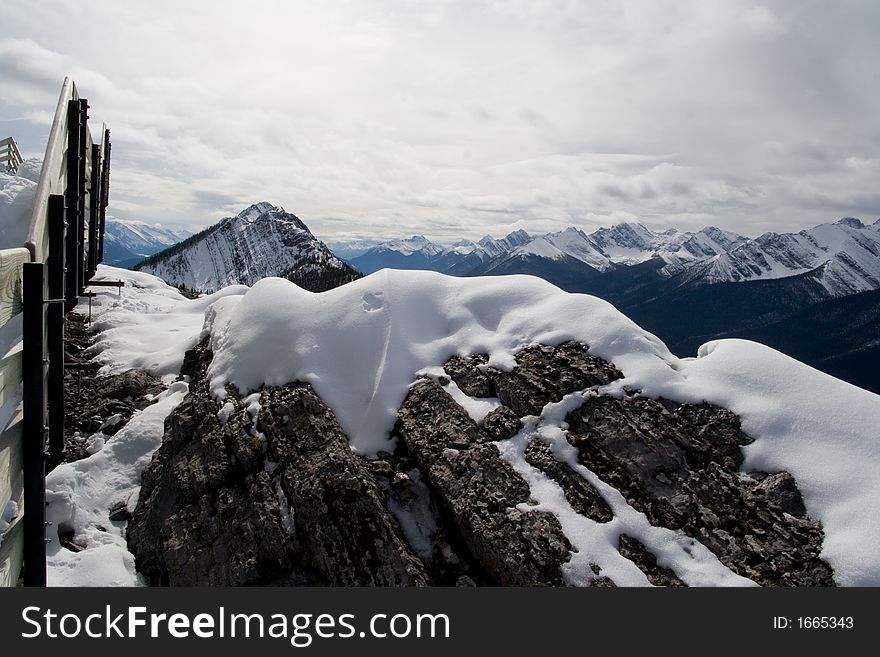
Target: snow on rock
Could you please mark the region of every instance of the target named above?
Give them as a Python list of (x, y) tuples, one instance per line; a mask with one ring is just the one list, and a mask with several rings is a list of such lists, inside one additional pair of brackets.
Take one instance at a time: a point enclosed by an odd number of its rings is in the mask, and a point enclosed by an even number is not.
[(263, 383), (278, 385), (297, 379), (308, 382), (335, 412), (358, 454), (371, 454), (390, 448), (388, 436), (405, 395), (418, 370), (443, 364), (450, 356), (489, 353), (489, 365), (511, 370), (516, 352), (530, 343), (558, 344), (567, 340), (583, 340), (592, 346), (591, 354), (634, 366), (643, 363), (654, 369), (672, 356), (658, 338), (642, 331), (608, 303), (592, 296), (566, 294), (544, 280), (523, 276), (464, 279), (423, 271), (383, 270), (361, 280), (321, 294), (312, 294), (283, 279), (263, 278), (242, 297), (230, 297), (215, 304), (211, 325), (215, 356), (209, 372), (215, 392), (222, 396), (225, 383), (234, 383), (242, 391), (255, 390)]
[[(562, 567), (568, 583), (577, 586), (588, 586), (593, 578), (592, 564), (598, 564), (603, 574), (609, 577), (619, 586), (650, 586), (647, 577), (633, 562), (621, 555), (617, 545), (621, 533), (638, 538), (657, 558), (659, 566), (672, 569), (688, 586), (755, 586), (754, 582), (731, 571), (708, 548), (682, 532), (652, 525), (646, 516), (631, 506), (621, 493), (578, 462), (577, 451), (566, 439), (563, 427), (566, 415), (580, 405), (584, 394), (573, 393), (557, 403), (547, 404), (540, 417), (527, 417), (524, 428), (510, 440), (495, 443), (502, 455), (529, 485), (531, 495), (538, 505), (521, 505), (523, 511), (547, 510), (557, 516), (566, 536), (575, 548), (571, 561)], [(557, 459), (567, 464), (587, 480), (610, 506), (614, 516), (610, 522), (597, 522), (575, 511), (558, 483), (526, 461), (525, 452), (533, 437), (538, 437), (550, 445)]]
[[(355, 451), (366, 456), (391, 447), (389, 434), (416, 373), (434, 374), (452, 355), (488, 354), (491, 366), (509, 370), (514, 366), (514, 354), (529, 344), (557, 345), (570, 339), (590, 345), (590, 354), (613, 362), (625, 377), (590, 394), (622, 395), (624, 387), (682, 402), (711, 402), (737, 413), (754, 443), (745, 447), (744, 470), (789, 471), (795, 476), (809, 514), (822, 522), (826, 535), (821, 556), (834, 568), (837, 583), (848, 585), (880, 585), (880, 439), (880, 397), (821, 373), (760, 344), (726, 339), (702, 346), (697, 358), (678, 359), (654, 336), (642, 330), (606, 302), (591, 296), (565, 293), (543, 280), (526, 276), (457, 278), (431, 272), (385, 270), (323, 294), (310, 293), (283, 279), (265, 278), (249, 289), (240, 285), (190, 301), (151, 275), (101, 266), (97, 277), (126, 281), (119, 295), (115, 289), (99, 288), (94, 310), (99, 336), (94, 352), (109, 373), (140, 366), (170, 377), (178, 372), (183, 352), (209, 331), (215, 355), (208, 373), (214, 393), (222, 400), (227, 382), (237, 385), (243, 394), (296, 380), (308, 382), (337, 415)], [(186, 393), (186, 383), (176, 383), (92, 456), (58, 468), (49, 478), (50, 520), (74, 532), (74, 542), (87, 548), (77, 553), (50, 544), (50, 584), (138, 584), (120, 526), (108, 520), (108, 508), (121, 500), (132, 509), (138, 494), (140, 472), (161, 440), (164, 418)], [(569, 515), (554, 487), (523, 461), (521, 452), (528, 435), (539, 435), (562, 460), (570, 460), (561, 419), (575, 396), (545, 408), (542, 416), (526, 423), (519, 437), (498, 446), (505, 458), (527, 479), (540, 506), (554, 511), (574, 544), (602, 561), (602, 567), (622, 582), (641, 583), (641, 576), (611, 550), (614, 538)], [(651, 547), (661, 565), (671, 566), (689, 583), (747, 584), (681, 536), (646, 525), (643, 518), (583, 466), (575, 468), (614, 506), (616, 527)], [(482, 400), (468, 410), (481, 418), (496, 400)], [(565, 576), (578, 583), (577, 557)], [(260, 410), (256, 395), (247, 403), (254, 417)]]
[[(83, 549), (74, 551), (60, 545), (55, 532), (47, 548), (48, 582), (50, 586), (132, 586), (141, 584), (132, 555), (127, 551), (123, 522), (110, 520), (111, 509), (119, 505), (133, 511), (139, 494), (141, 473), (162, 441), (165, 417), (184, 399), (189, 385), (181, 381), (173, 383), (156, 397), (157, 402), (137, 413), (110, 440), (93, 442), (94, 453), (83, 459), (58, 466), (47, 478), (47, 519), (62, 533), (73, 533), (72, 544)], [(168, 383), (178, 375), (185, 350), (196, 344), (202, 329), (205, 311), (216, 299), (243, 293), (247, 288), (234, 286), (212, 295), (191, 300), (151, 275), (100, 265), (95, 279), (122, 280), (126, 285), (120, 289), (100, 287), (93, 301), (93, 329), (100, 332), (93, 350), (95, 359), (104, 364), (103, 373), (117, 373), (136, 367), (164, 376)]]
[[(565, 293), (543, 280), (525, 276), (459, 279), (432, 272), (383, 270), (353, 283), (321, 294), (308, 293), (287, 281), (268, 277), (243, 294), (218, 299), (207, 316), (215, 356), (208, 372), (214, 394), (223, 399), (227, 382), (246, 392), (295, 380), (308, 381), (336, 414), (357, 453), (368, 455), (391, 448), (389, 436), (396, 414), (417, 372), (441, 365), (452, 355), (488, 354), (491, 366), (512, 369), (516, 351), (532, 343), (556, 345), (571, 339), (588, 344), (593, 355), (613, 362), (626, 376), (602, 392), (621, 395), (624, 386), (683, 402), (707, 401), (730, 409), (741, 416), (744, 430), (757, 440), (745, 450), (748, 468), (790, 471), (799, 482), (809, 514), (821, 521), (827, 534), (822, 556), (833, 566), (839, 584), (880, 584), (880, 557), (874, 548), (880, 541), (880, 445), (875, 428), (880, 425), (880, 397), (820, 373), (763, 345), (737, 340), (717, 341), (703, 347), (697, 359), (678, 359), (657, 338), (641, 329), (606, 302), (591, 296)], [(674, 560), (675, 548), (671, 546), (666, 558)]]
[(730, 339), (711, 342), (700, 347), (698, 359), (680, 361), (680, 372), (665, 382), (654, 382), (652, 395), (662, 395), (682, 401), (706, 401), (726, 407), (741, 416), (743, 430), (757, 440), (743, 449), (746, 458), (743, 470), (788, 471), (795, 477), (810, 515), (821, 521), (826, 534), (821, 556), (833, 567), (838, 584), (858, 586), (880, 585), (880, 556), (875, 548), (880, 542), (880, 401), (879, 396), (829, 376), (756, 342)]
[(121, 280), (126, 284), (121, 290), (99, 293), (93, 303), (96, 317), (92, 328), (99, 333), (90, 353), (102, 366), (101, 374), (115, 374), (134, 368), (145, 369), (159, 376), (173, 379), (178, 375), (185, 351), (196, 346), (203, 325), (205, 310), (218, 299), (228, 296), (243, 294), (248, 288), (244, 286), (229, 286), (213, 294), (190, 300), (181, 295), (179, 291), (152, 275), (100, 265), (95, 279)]

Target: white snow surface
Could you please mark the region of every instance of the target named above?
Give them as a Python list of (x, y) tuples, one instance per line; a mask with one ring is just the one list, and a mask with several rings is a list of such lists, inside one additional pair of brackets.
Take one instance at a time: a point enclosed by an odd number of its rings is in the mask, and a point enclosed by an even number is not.
[(26, 239), (30, 223), (37, 184), (26, 177), (0, 172), (0, 249), (23, 247)]
[(245, 286), (237, 285), (226, 287), (215, 293), (190, 300), (181, 295), (178, 290), (149, 274), (101, 265), (94, 279), (121, 280), (126, 284), (119, 292), (100, 293), (107, 288), (92, 288), (99, 292), (93, 303), (96, 315), (93, 326), (98, 335), (90, 353), (102, 365), (101, 374), (115, 374), (134, 368), (143, 368), (167, 379), (174, 379), (179, 374), (184, 352), (196, 345), (203, 326), (205, 310), (218, 299), (232, 295), (240, 295), (249, 289)]
[(321, 295), (310, 293), (285, 280), (270, 278), (259, 281), (246, 293), (217, 300), (206, 318), (215, 354), (209, 373), (214, 394), (223, 399), (225, 383), (234, 383), (243, 392), (296, 380), (308, 381), (338, 417), (356, 452), (367, 456), (390, 448), (389, 435), (408, 387), (417, 372), (443, 364), (453, 354), (488, 353), (491, 366), (512, 368), (516, 351), (531, 343), (558, 344), (569, 339), (588, 343), (591, 354), (612, 361), (626, 376), (602, 392), (618, 395), (625, 385), (648, 395), (686, 402), (712, 402), (740, 414), (744, 430), (757, 440), (746, 448), (746, 469), (789, 470), (797, 480), (809, 512), (823, 523), (826, 534), (822, 555), (833, 566), (838, 583), (851, 585), (880, 584), (880, 473), (880, 397), (833, 378), (759, 344), (738, 340), (721, 340), (703, 346), (697, 359), (678, 359), (656, 337), (644, 331), (603, 300), (590, 296), (566, 293), (546, 282), (529, 276), (454, 278), (432, 272), (384, 270)]
[(47, 544), (47, 578), (49, 586), (136, 586), (142, 584), (135, 570), (134, 558), (127, 549), (123, 523), (109, 520), (109, 510), (116, 503), (123, 502), (130, 511), (134, 510), (140, 489), (141, 474), (150, 461), (152, 454), (161, 444), (164, 431), (164, 420), (174, 407), (182, 401), (188, 389), (186, 382), (176, 382), (157, 397), (159, 401), (137, 414), (97, 452), (84, 459), (60, 465), (47, 476), (47, 518), (54, 530), (74, 530), (73, 542), (83, 547), (83, 551), (75, 552), (62, 547), (56, 537)]

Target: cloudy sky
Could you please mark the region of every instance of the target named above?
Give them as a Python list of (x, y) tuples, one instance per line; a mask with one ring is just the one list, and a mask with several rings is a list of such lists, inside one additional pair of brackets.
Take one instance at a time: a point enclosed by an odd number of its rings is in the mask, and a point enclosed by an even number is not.
[(575, 225), (587, 229), (627, 220), (691, 230), (712, 224), (747, 234), (798, 229), (850, 215), (873, 220), (880, 216), (880, 5), (877, 1), (595, 0), (380, 0), (149, 2), (3, 0), (0, 10), (0, 136), (14, 135), (28, 155), (41, 155), (63, 75), (71, 74), (92, 106), (92, 125), (108, 122), (114, 138), (111, 213), (121, 217), (197, 229), (264, 199), (299, 215), (322, 239), (420, 233), (445, 241), (523, 228), (536, 233)]

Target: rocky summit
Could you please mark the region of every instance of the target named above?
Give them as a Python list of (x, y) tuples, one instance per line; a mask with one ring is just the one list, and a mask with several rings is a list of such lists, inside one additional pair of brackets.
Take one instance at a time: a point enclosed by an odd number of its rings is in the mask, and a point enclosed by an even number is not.
[[(601, 389), (622, 376), (612, 365), (590, 355), (586, 345), (533, 346), (520, 351), (512, 371), (497, 370), (482, 356), (450, 358), (443, 375), (415, 380), (398, 412), (395, 449), (370, 459), (354, 454), (335, 415), (307, 383), (294, 382), (245, 396), (230, 385), (222, 403), (211, 397), (205, 373), (213, 355), (206, 339), (185, 358), (182, 375), (190, 377), (190, 393), (166, 420), (164, 440), (144, 474), (140, 496), (126, 536), (140, 573), (153, 585), (566, 586), (566, 566), (575, 552), (556, 514), (535, 505), (528, 480), (503, 455), (502, 445), (518, 438), (544, 407), (580, 391), (581, 399), (565, 415), (565, 439), (576, 455), (576, 464), (559, 456), (559, 450), (538, 437), (531, 438), (523, 454), (529, 466), (559, 486), (572, 510), (600, 526), (616, 521), (613, 507), (585, 470), (616, 490), (654, 526), (678, 532), (705, 546), (732, 572), (762, 585), (802, 586), (833, 585), (831, 568), (818, 557), (824, 533), (818, 523), (807, 516), (796, 483), (787, 472), (741, 472), (742, 447), (751, 441), (732, 412), (709, 404), (684, 404), (643, 397), (634, 389), (612, 396)], [(615, 548), (657, 586), (683, 586), (685, 581), (636, 536), (620, 532)], [(460, 394), (501, 402), (477, 420), (455, 399)], [(594, 564), (592, 586), (613, 586), (615, 582)]]

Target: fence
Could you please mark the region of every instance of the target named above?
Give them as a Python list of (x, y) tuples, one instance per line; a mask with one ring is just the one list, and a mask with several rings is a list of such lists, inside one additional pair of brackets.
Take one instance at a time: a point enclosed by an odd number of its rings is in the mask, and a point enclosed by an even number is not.
[(13, 137), (8, 137), (0, 140), (0, 163), (6, 172), (12, 173), (16, 173), (18, 168), (23, 160), (21, 153)]
[(0, 251), (0, 344), (6, 354), (0, 364), (0, 419), (4, 428), (0, 434), (0, 513), (10, 500), (19, 511), (0, 538), (0, 585), (15, 585), (23, 563), (25, 585), (42, 586), (46, 583), (45, 544), (45, 474), (64, 458), (64, 317), (76, 304), (103, 257), (103, 236), (109, 187), (110, 133), (104, 125), (99, 143), (94, 144), (88, 126), (88, 100), (79, 97), (75, 83), (68, 77), (64, 81), (49, 136), (40, 178), (36, 190), (32, 217), (24, 247)]

